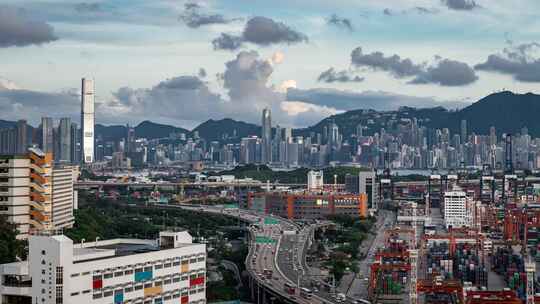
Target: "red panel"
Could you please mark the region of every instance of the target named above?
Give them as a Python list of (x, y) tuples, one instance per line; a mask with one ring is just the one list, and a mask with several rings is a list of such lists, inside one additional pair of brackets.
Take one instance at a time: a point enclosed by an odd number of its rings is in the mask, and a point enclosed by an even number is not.
[(103, 287), (103, 281), (101, 280), (94, 280), (93, 283), (93, 289), (99, 289)]
[(190, 282), (190, 287), (195, 285), (204, 284), (204, 277), (198, 277), (200, 278), (191, 279)]
[(189, 303), (189, 297), (187, 296), (182, 296), (181, 299), (181, 304), (185, 304)]

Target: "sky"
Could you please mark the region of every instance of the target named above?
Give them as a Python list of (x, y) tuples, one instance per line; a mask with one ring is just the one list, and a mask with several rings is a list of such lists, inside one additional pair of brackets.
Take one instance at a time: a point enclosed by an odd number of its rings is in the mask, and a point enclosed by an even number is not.
[(77, 123), (80, 118), (80, 83), (82, 77), (94, 78), (96, 85), (96, 122), (104, 124), (136, 124), (144, 120), (175, 125), (190, 129), (209, 119), (231, 118), (260, 124), (262, 108), (271, 108), (274, 123), (283, 126), (300, 127), (309, 126), (330, 115), (353, 109), (394, 110), (401, 106), (461, 108), (497, 91), (510, 90), (517, 93), (538, 92), (540, 81), (540, 1), (532, 0), (286, 0), (100, 0), (81, 2), (74, 0), (1, 0), (0, 5), (0, 120), (26, 119), (36, 126), (42, 116), (71, 117)]

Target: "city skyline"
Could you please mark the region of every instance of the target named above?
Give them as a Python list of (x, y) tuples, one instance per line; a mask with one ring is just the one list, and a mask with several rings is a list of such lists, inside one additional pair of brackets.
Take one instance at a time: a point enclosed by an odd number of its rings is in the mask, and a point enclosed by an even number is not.
[[(2, 119), (17, 117), (36, 124), (46, 112), (57, 112), (58, 117), (69, 117), (75, 122), (78, 96), (77, 81), (84, 75), (92, 75), (98, 82), (96, 105), (97, 123), (114, 124), (118, 121), (134, 125), (145, 119), (190, 128), (206, 120), (229, 117), (258, 123), (260, 111), (267, 106), (283, 126), (300, 127), (310, 125), (329, 115), (352, 109), (372, 108), (393, 109), (400, 105), (415, 106), (444, 105), (451, 108), (465, 105), (493, 92), (508, 89), (518, 93), (535, 92), (539, 77), (535, 22), (538, 2), (524, 0), (514, 3), (494, 3), (487, 1), (406, 0), (394, 3), (392, 7), (378, 1), (310, 2), (309, 9), (305, 9), (305, 0), (287, 4), (288, 13), (258, 1), (249, 5), (218, 1), (130, 1), (129, 7), (119, 0), (106, 2), (84, 3), (56, 0), (47, 1), (9, 1), (0, 7), (2, 18), (14, 31), (0, 34), (0, 51), (10, 62), (5, 62), (0, 89)], [(43, 25), (35, 36), (23, 36), (35, 30), (33, 23)], [(43, 73), (54, 77), (34, 77)]]

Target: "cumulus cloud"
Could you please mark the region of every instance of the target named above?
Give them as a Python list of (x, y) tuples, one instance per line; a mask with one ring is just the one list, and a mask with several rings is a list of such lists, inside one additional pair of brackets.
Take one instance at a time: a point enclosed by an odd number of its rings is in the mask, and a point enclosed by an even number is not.
[(154, 117), (167, 121), (180, 121), (184, 120), (203, 121), (209, 118), (218, 119), (228, 117), (258, 123), (260, 119), (260, 113), (266, 106), (272, 110), (273, 117), (283, 125), (295, 125), (308, 122), (314, 123), (315, 117), (322, 119), (328, 112), (313, 108), (300, 114), (292, 115), (283, 110), (283, 104), (286, 100), (284, 92), (288, 89), (296, 86), (296, 82), (292, 80), (284, 82), (280, 87), (276, 87), (268, 82), (275, 68), (269, 60), (260, 57), (256, 51), (242, 51), (233, 59), (225, 63), (225, 70), (219, 76), (227, 93), (225, 97), (211, 91), (206, 83), (197, 76), (180, 76), (165, 80), (148, 89), (142, 89), (122, 88), (114, 93), (115, 99), (102, 108), (113, 110), (123, 117), (146, 119)]
[(15, 90), (20, 89), (18, 85), (12, 81), (11, 80), (0, 77), (0, 91), (5, 90)]
[(351, 20), (347, 18), (339, 17), (338, 15), (334, 14), (327, 20), (327, 22), (330, 26), (331, 25), (346, 29), (353, 32), (354, 28)]
[(200, 11), (201, 7), (198, 3), (186, 3), (184, 7), (185, 9), (183, 13), (179, 17), (181, 21), (185, 23), (188, 27), (193, 28), (198, 28), (202, 26), (217, 24), (227, 24), (240, 19), (236, 18), (227, 18), (220, 14), (206, 14)]
[(248, 20), (242, 33), (238, 35), (223, 33), (217, 38), (212, 41), (214, 49), (235, 50), (241, 47), (243, 43), (252, 43), (261, 46), (267, 46), (280, 43), (291, 44), (299, 43), (308, 41), (308, 37), (304, 34), (295, 30), (281, 22), (278, 22), (266, 17), (257, 16)]
[(364, 78), (356, 75), (352, 75), (350, 72), (346, 70), (338, 71), (332, 67), (327, 70), (324, 71), (319, 75), (318, 80), (320, 82), (332, 83), (337, 82), (361, 82), (365, 80)]
[(306, 90), (298, 89), (289, 89), (287, 93), (287, 99), (298, 101), (340, 110), (371, 109), (382, 111), (395, 110), (402, 106), (406, 106), (422, 108), (427, 107), (443, 106), (449, 108), (462, 108), (469, 104), (462, 102), (441, 102), (429, 97), (419, 97), (403, 95), (379, 91), (369, 91), (359, 92), (326, 88), (315, 88)]
[(10, 47), (14, 46), (21, 47), (31, 45), (38, 45), (51, 42), (58, 39), (54, 32), (53, 27), (47, 23), (42, 21), (29, 18), (24, 10), (5, 6), (0, 6), (0, 47)]
[(503, 74), (511, 75), (516, 80), (524, 82), (540, 82), (540, 58), (538, 55), (540, 52), (540, 43), (533, 42), (533, 43), (522, 44), (514, 47), (505, 48), (501, 54), (495, 54), (489, 55), (486, 61), (475, 66), (475, 70), (484, 71), (497, 72)]
[(447, 6), (449, 9), (458, 10), (472, 10), (480, 6), (473, 0), (441, 0), (443, 4)]
[(382, 52), (375, 52), (368, 54), (364, 54), (361, 47), (358, 47), (351, 52), (351, 61), (354, 67), (366, 67), (375, 70), (390, 72), (390, 73), (399, 78), (417, 75), (422, 71), (422, 65), (415, 64), (409, 59), (403, 59), (398, 55), (394, 55), (386, 57)]
[(479, 79), (474, 70), (466, 63), (453, 60), (436, 57), (436, 62), (430, 65), (425, 63), (419, 64), (414, 63), (411, 59), (406, 58), (402, 59), (399, 55), (395, 54), (387, 57), (383, 52), (375, 52), (368, 54), (364, 54), (359, 46), (351, 52), (351, 62), (354, 67), (371, 69), (377, 71), (382, 71), (387, 72), (397, 78), (402, 78), (415, 77), (409, 84), (436, 84), (444, 86), (461, 86), (470, 84)]
[(437, 62), (435, 65), (427, 67), (427, 69), (418, 75), (409, 83), (416, 84), (438, 84), (444, 86), (461, 86), (470, 84), (478, 80), (478, 78), (473, 68), (472, 68), (467, 64), (462, 62), (446, 59), (444, 59)]

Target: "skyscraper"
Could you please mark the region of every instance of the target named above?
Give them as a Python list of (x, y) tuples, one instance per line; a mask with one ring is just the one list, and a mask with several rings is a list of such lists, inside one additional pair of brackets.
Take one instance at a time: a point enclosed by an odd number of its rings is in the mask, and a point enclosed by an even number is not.
[(82, 146), (82, 163), (92, 163), (94, 160), (94, 124), (95, 120), (94, 113), (94, 80), (92, 79), (82, 78), (81, 103), (81, 128), (82, 136), (81, 140)]
[(81, 151), (80, 148), (80, 131), (77, 124), (72, 122), (71, 125), (71, 161), (74, 165), (80, 162)]
[(16, 145), (16, 149), (17, 153), (21, 153), (19, 154), (25, 153), (28, 147), (27, 134), (27, 124), (26, 120), (19, 120), (16, 125), (17, 135)]
[(41, 122), (41, 148), (44, 153), (52, 153), (53, 151), (53, 119), (49, 117), (42, 117)]
[(68, 162), (72, 162), (71, 155), (71, 147), (72, 143), (71, 128), (71, 118), (61, 118), (58, 128), (59, 144), (59, 154), (57, 158), (59, 161)]
[(271, 124), (271, 112), (269, 108), (264, 108), (262, 114), (262, 136), (261, 134), (262, 142), (262, 163), (269, 163), (272, 161), (271, 144), (272, 141), (271, 138), (272, 129)]
[(461, 119), (461, 138), (462, 144), (464, 144), (468, 142), (467, 131), (467, 122), (464, 118), (462, 121)]

